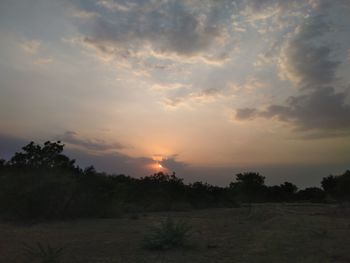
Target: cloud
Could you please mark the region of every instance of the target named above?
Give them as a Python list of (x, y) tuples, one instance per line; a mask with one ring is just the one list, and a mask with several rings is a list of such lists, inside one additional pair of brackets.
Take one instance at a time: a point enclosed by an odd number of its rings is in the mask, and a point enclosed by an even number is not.
[[(317, 16), (306, 19), (302, 25), (297, 28), (294, 35), (291, 40), (287, 43), (282, 52), (279, 65), (282, 75), (293, 82), (300, 87), (305, 88), (320, 88), (320, 86), (331, 84), (335, 79), (336, 70), (340, 63), (333, 58), (332, 51), (330, 47), (322, 43), (321, 37), (332, 30), (331, 29), (330, 25), (325, 22), (325, 18), (322, 16)], [(314, 43), (317, 38), (319, 43)]]
[(112, 143), (108, 143), (103, 140), (95, 139), (93, 140), (82, 138), (75, 132), (73, 131), (68, 131), (63, 134), (64, 135), (57, 136), (57, 139), (63, 141), (61, 142), (66, 143), (71, 146), (80, 148), (84, 150), (93, 151), (114, 151), (119, 150), (125, 148), (125, 146), (119, 143), (114, 142)]
[(288, 98), (285, 106), (273, 105), (269, 106), (266, 110), (260, 112), (260, 116), (267, 118), (277, 118), (282, 121), (292, 123), (297, 130), (302, 131), (310, 130), (337, 131), (346, 129), (350, 130), (350, 105), (346, 104), (345, 99), (347, 94), (342, 92), (336, 93), (333, 87), (329, 87), (311, 91), (313, 92), (306, 94)]
[(37, 65), (46, 65), (52, 63), (54, 60), (51, 58), (40, 58), (36, 59), (34, 63)]
[(19, 45), (21, 49), (22, 50), (33, 60), (33, 64), (37, 66), (47, 65), (53, 62), (55, 61), (52, 57), (48, 57), (47, 54), (43, 55), (43, 50), (46, 50), (43, 46), (43, 42), (37, 39), (26, 39), (21, 41), (20, 45)]
[(301, 95), (289, 97), (284, 105), (273, 104), (264, 109), (245, 108), (237, 109), (235, 118), (238, 120), (248, 120), (256, 118), (276, 119), (289, 124), (293, 127), (295, 131), (305, 133), (305, 138), (318, 137), (316, 138), (343, 136), (349, 135), (350, 131), (350, 105), (346, 104), (346, 98), (348, 94), (345, 92), (336, 92), (333, 87), (325, 87), (323, 88), (314, 90)]
[(260, 1), (246, 1), (245, 3), (246, 5), (242, 12), (248, 21), (252, 22), (260, 20), (265, 20), (275, 16), (279, 15), (281, 11), (281, 7), (280, 6), (282, 2), (276, 1), (266, 0)]
[(235, 116), (237, 120), (244, 120), (251, 119), (255, 118), (258, 112), (256, 109), (252, 108), (244, 108), (240, 109), (237, 109), (236, 114), (236, 116)]
[(168, 96), (163, 101), (164, 105), (173, 109), (177, 108), (184, 105), (187, 106), (191, 106), (194, 102), (195, 104), (202, 103), (207, 103), (212, 102), (218, 99), (222, 94), (223, 90), (216, 88), (206, 88), (208, 89), (192, 90), (184, 90)]
[(350, 134), (350, 105), (347, 104), (346, 99), (349, 93), (348, 90), (336, 91), (341, 89), (341, 84), (336, 90), (335, 85), (337, 83), (336, 72), (340, 64), (333, 56), (333, 51), (330, 46), (326, 45), (322, 39), (323, 36), (332, 31), (332, 26), (325, 21), (327, 17), (319, 15), (305, 19), (303, 23), (298, 27), (290, 37), (281, 52), (280, 63), (279, 63), (281, 74), (294, 83), (299, 89), (299, 94), (287, 98), (284, 105), (276, 104), (272, 103), (264, 109), (246, 108), (241, 108), (236, 110), (236, 120), (250, 120), (256, 118), (276, 119), (292, 126), (295, 131), (302, 132), (307, 137), (323, 137), (344, 136)]
[(169, 156), (165, 156), (161, 154), (156, 154), (152, 156), (153, 163), (149, 165), (146, 166), (150, 168), (150, 170), (157, 171), (161, 171), (169, 174), (173, 172), (180, 173), (180, 174), (184, 174), (187, 172), (185, 172), (189, 166), (187, 163), (179, 161), (178, 159), (178, 155), (174, 154)]
[[(100, 0), (92, 4), (80, 3), (83, 12), (99, 12), (100, 16), (95, 19), (88, 30), (84, 32), (86, 41), (102, 49), (110, 50), (112, 46), (116, 55), (120, 52), (141, 49), (147, 46), (157, 55), (177, 55), (183, 58), (202, 57), (209, 52), (213, 55), (207, 57), (206, 61), (221, 61), (227, 59), (228, 52), (215, 52), (220, 49), (227, 50), (230, 46), (230, 31), (233, 24), (238, 31), (242, 31), (240, 24), (232, 21), (232, 15), (240, 15), (253, 20), (265, 19), (277, 14), (296, 14), (290, 10), (300, 9), (310, 3), (296, 0), (287, 2), (274, 0), (254, 1), (208, 1), (190, 0), (146, 1)], [(103, 7), (108, 13), (98, 7)]]
[(190, 89), (191, 87), (191, 85), (179, 83), (162, 83), (160, 84), (156, 84), (152, 85), (151, 89), (155, 91), (164, 91), (184, 89)]
[(332, 87), (336, 80), (336, 71), (341, 62), (334, 59), (332, 55), (332, 49), (322, 42), (322, 37), (332, 31), (332, 26), (325, 21), (327, 17), (319, 15), (304, 20), (303, 24), (297, 28), (294, 35), (282, 53), (282, 57), (280, 66), (284, 74), (300, 88), (310, 90), (303, 94), (288, 98), (285, 106), (273, 105), (269, 106), (267, 110), (261, 113), (261, 115), (268, 118), (275, 117), (279, 120), (292, 123), (296, 129), (301, 131), (315, 129), (328, 131), (333, 129), (337, 131), (350, 128), (350, 106), (346, 104), (345, 98), (348, 92), (336, 92), (334, 87)]
[(26, 52), (30, 54), (37, 54), (41, 45), (41, 41), (34, 39), (32, 40), (26, 40), (21, 43), (21, 48)]
[(336, 69), (339, 64), (339, 62), (330, 59), (331, 55), (331, 50), (328, 46), (312, 47), (307, 44), (299, 42), (300, 43), (293, 43), (288, 49), (281, 66), (284, 71), (284, 74), (291, 80), (295, 82), (302, 87), (311, 88), (315, 87), (315, 85), (328, 85), (334, 81)]
[(245, 121), (258, 118), (273, 119), (289, 124), (295, 131), (303, 134), (297, 137), (308, 139), (311, 138), (320, 138), (344, 136), (350, 135), (350, 106), (347, 102), (346, 99), (349, 94), (348, 89), (341, 92), (337, 92), (334, 87), (329, 86), (317, 89), (307, 90), (296, 96), (290, 96), (283, 105), (279, 104), (272, 104), (263, 109), (249, 108), (240, 108), (235, 111), (235, 119), (241, 121)]
[(98, 170), (113, 174), (124, 174), (133, 176), (138, 177), (150, 175), (156, 172), (148, 167), (155, 162), (150, 158), (144, 157), (131, 157), (124, 154), (115, 152), (111, 153), (93, 154), (89, 152), (84, 151), (80, 149), (69, 149), (67, 148), (64, 153), (71, 158), (74, 158), (79, 166), (86, 167), (92, 165)]
[(123, 3), (119, 3), (114, 1), (108, 0), (99, 0), (98, 2), (97, 0), (97, 5), (101, 6), (111, 11), (129, 11), (134, 7), (133, 3), (127, 2)]
[(117, 58), (123, 57), (143, 59), (151, 57), (158, 59), (167, 59), (193, 63), (194, 59), (210, 64), (220, 64), (229, 60), (230, 50), (234, 49), (233, 44), (229, 40), (230, 13), (224, 7), (227, 1), (218, 2), (214, 1), (196, 1), (172, 0), (168, 1), (98, 1), (93, 4), (80, 3), (81, 14), (99, 12), (99, 16), (89, 22), (84, 28), (83, 35), (83, 41), (102, 52)]
[(316, 8), (320, 10), (326, 10), (332, 7), (332, 5), (336, 4), (337, 5), (343, 9), (350, 9), (350, 2), (347, 0), (336, 0), (332, 1), (324, 0), (309, 0), (309, 1), (312, 5), (313, 8)]
[(72, 12), (72, 16), (76, 18), (83, 19), (90, 19), (95, 18), (100, 16), (99, 14), (95, 12), (91, 12), (83, 10), (76, 10)]
[(238, 19), (239, 21), (243, 22), (244, 26), (240, 26), (244, 28), (248, 27), (253, 28), (262, 35), (267, 33), (274, 34), (279, 31), (282, 32), (286, 29), (294, 26), (295, 23), (298, 18), (302, 18), (306, 16), (312, 7), (312, 0), (307, 1), (295, 0), (290, 0), (286, 1), (282, 0), (243, 0), (241, 1), (235, 1), (240, 15)]

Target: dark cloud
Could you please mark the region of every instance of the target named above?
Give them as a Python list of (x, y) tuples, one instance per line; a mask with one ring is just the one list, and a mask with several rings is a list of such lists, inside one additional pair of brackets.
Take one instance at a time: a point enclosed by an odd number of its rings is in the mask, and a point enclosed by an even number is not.
[(290, 74), (292, 74), (303, 88), (319, 88), (314, 85), (328, 85), (334, 81), (337, 66), (340, 63), (331, 59), (331, 49), (326, 46), (322, 46), (316, 47), (302, 42), (298, 42), (294, 41), (288, 49), (286, 54), (288, 57), (286, 62), (288, 63), (287, 68)]
[(350, 106), (345, 103), (346, 94), (341, 92), (336, 93), (334, 89), (330, 87), (315, 90), (310, 93), (303, 95), (288, 98), (285, 106), (273, 105), (269, 106), (265, 111), (260, 112), (260, 116), (271, 118), (275, 117), (282, 121), (289, 122), (293, 124), (295, 128), (301, 131), (316, 129), (316, 130), (335, 131), (339, 130), (350, 129)]
[(236, 114), (236, 119), (241, 120), (245, 120), (254, 118), (258, 112), (256, 109), (252, 108), (244, 108), (240, 109), (237, 109)]
[[(170, 1), (96, 1), (94, 8), (92, 4), (78, 3), (81, 9), (90, 12), (98, 12), (100, 16), (95, 17), (89, 25), (81, 28), (85, 37), (84, 41), (90, 45), (92, 45), (102, 52), (119, 56), (129, 57), (136, 56), (142, 56), (142, 50), (149, 48), (154, 52), (160, 55), (168, 55), (175, 54), (180, 56), (189, 57), (196, 56), (214, 46), (223, 45), (226, 40), (225, 31), (228, 27), (224, 24), (229, 22), (229, 14), (225, 8), (220, 9), (219, 6), (224, 7), (227, 0), (220, 3), (211, 2), (203, 3), (199, 1), (194, 1), (198, 7), (191, 1), (175, 0)], [(207, 57), (214, 60), (227, 59), (222, 53), (218, 53), (217, 56)]]
[(233, 48), (236, 42), (230, 42), (229, 32), (234, 30), (232, 22), (233, 15), (243, 15), (249, 20), (255, 17), (264, 17), (293, 13), (292, 12), (310, 3), (306, 1), (294, 0), (289, 1), (273, 0), (242, 0), (236, 1), (222, 0), (218, 1), (214, 0), (203, 1), (199, 0), (179, 0), (155, 1), (133, 0), (128, 1), (122, 0), (77, 1), (72, 0), (80, 11), (98, 14), (90, 23), (81, 27), (85, 42), (95, 47), (100, 51), (119, 56), (133, 56), (140, 55), (140, 51), (145, 48), (149, 48), (159, 55), (175, 54), (184, 57), (191, 57), (202, 56), (208, 61), (212, 60), (216, 63), (227, 60), (229, 55), (228, 50)]
[(291, 125), (297, 132), (313, 132), (311, 133), (306, 133), (302, 138), (318, 138), (344, 136), (349, 135), (350, 131), (350, 106), (346, 102), (347, 92), (337, 92), (331, 87), (325, 87), (313, 90), (301, 95), (289, 97), (284, 105), (279, 105), (273, 104), (262, 110), (251, 108), (236, 109), (236, 120), (247, 120), (260, 117), (269, 119), (274, 118)]
[(136, 158), (132, 157), (119, 153), (111, 153), (93, 154), (86, 152), (82, 150), (67, 148), (65, 152), (68, 156), (75, 159), (78, 165), (82, 167), (86, 167), (92, 165), (99, 171), (102, 171), (113, 174), (123, 174), (137, 177), (146, 176), (151, 174), (155, 172), (146, 167), (150, 164), (155, 162), (150, 158), (142, 157)]
[[(297, 28), (294, 35), (287, 43), (282, 52), (281, 67), (282, 73), (295, 83), (299, 89), (299, 94), (288, 98), (284, 105), (273, 104), (262, 110), (260, 109), (246, 108), (236, 110), (236, 119), (241, 120), (246, 120), (258, 117), (267, 118), (274, 118), (290, 124), (296, 131), (303, 132), (308, 132), (305, 138), (318, 137), (324, 137), (343, 136), (349, 134), (350, 130), (350, 105), (347, 104), (346, 99), (348, 95), (348, 91), (337, 92), (333, 85), (336, 83), (336, 72), (340, 62), (335, 59), (332, 54), (332, 49), (322, 41), (322, 37), (327, 33), (331, 31), (331, 25), (325, 21), (326, 17), (319, 15), (305, 19), (302, 25)], [(308, 133), (313, 130), (312, 134)]]
[(177, 160), (178, 156), (176, 155), (172, 155), (174, 156), (170, 156), (161, 161), (160, 163), (170, 171), (174, 171), (174, 172), (182, 174), (185, 173), (186, 169), (188, 168), (188, 164)]
[(325, 22), (325, 16), (320, 16), (311, 17), (305, 20), (302, 25), (298, 27), (295, 36), (291, 39), (283, 50), (281, 64), (282, 72), (290, 79), (302, 88), (318, 89), (323, 86), (331, 84), (335, 80), (336, 70), (340, 63), (333, 57), (331, 48), (325, 44), (320, 37), (331, 31), (331, 26)]
[(250, 108), (240, 109), (236, 110), (236, 119), (241, 120), (247, 120), (258, 117), (267, 118), (274, 118), (292, 125), (297, 132), (308, 132), (313, 131), (313, 134), (305, 134), (305, 138), (311, 138), (332, 137), (349, 135), (350, 131), (350, 106), (346, 102), (347, 93), (343, 92), (337, 92), (331, 87), (324, 87), (322, 88), (313, 90), (301, 95), (289, 97), (284, 105), (271, 105), (266, 108), (268, 109), (261, 110)]
[(86, 139), (79, 137), (77, 133), (73, 131), (68, 131), (63, 134), (64, 135), (58, 136), (57, 135), (57, 139), (62, 141), (64, 143), (68, 143), (69, 145), (83, 148), (87, 150), (99, 151), (118, 150), (124, 148), (123, 144), (112, 142), (106, 142), (103, 140), (94, 140)]
[(312, 40), (316, 37), (320, 37), (325, 34), (333, 30), (331, 24), (326, 21), (327, 17), (323, 15), (318, 14), (318, 15), (311, 16), (305, 19), (301, 25), (297, 28), (297, 32), (295, 36), (294, 35), (294, 40), (299, 41), (308, 41)]

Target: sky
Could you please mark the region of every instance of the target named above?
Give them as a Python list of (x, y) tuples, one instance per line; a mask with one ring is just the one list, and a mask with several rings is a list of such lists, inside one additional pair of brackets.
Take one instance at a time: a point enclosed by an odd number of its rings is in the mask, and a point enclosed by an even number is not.
[(174, 172), (187, 182), (204, 181), (218, 185), (228, 185), (237, 173), (250, 171), (259, 172), (266, 177), (266, 184), (278, 184), (288, 180), (301, 187), (318, 186), (323, 176), (342, 173), (350, 167), (350, 4), (349, 0), (76, 0), (0, 0), (0, 157), (8, 159), (30, 141), (39, 142), (61, 140), (65, 145), (65, 153), (76, 160), (80, 166), (94, 165), (98, 170), (138, 177), (149, 175), (159, 171)]

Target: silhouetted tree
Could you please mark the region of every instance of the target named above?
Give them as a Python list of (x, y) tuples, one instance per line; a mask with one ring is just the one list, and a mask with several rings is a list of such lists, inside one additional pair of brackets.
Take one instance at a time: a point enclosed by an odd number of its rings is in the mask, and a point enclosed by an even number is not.
[(244, 201), (246, 201), (250, 203), (254, 201), (255, 202), (260, 202), (264, 201), (266, 191), (266, 187), (264, 183), (265, 179), (265, 177), (260, 175), (259, 173), (249, 172), (247, 173), (241, 173), (236, 175), (236, 182), (232, 182), (230, 185), (230, 188), (235, 194), (240, 196), (243, 200)]
[(195, 208), (220, 207), (234, 207), (237, 199), (247, 203), (270, 201), (278, 202), (285, 201), (305, 201), (320, 202), (324, 201), (326, 192), (331, 195), (339, 201), (350, 200), (350, 170), (339, 176), (329, 176), (322, 180), (323, 191), (319, 188), (309, 188), (296, 192), (297, 188), (294, 184), (286, 182), (278, 186), (265, 186), (265, 177), (253, 172), (236, 174), (236, 181), (231, 183), (228, 188), (220, 187), (201, 182), (197, 182), (187, 185), (174, 174), (158, 173), (138, 179), (123, 175), (110, 175), (99, 172), (92, 166), (82, 169), (75, 165), (75, 161), (63, 154), (64, 145), (59, 142), (52, 142), (48, 141), (42, 146), (32, 142), (22, 148), (23, 152), (18, 152), (8, 161), (0, 160), (0, 216), (9, 218), (30, 219), (38, 218), (43, 219), (55, 219), (67, 217), (109, 217), (118, 215), (122, 211), (134, 211), (138, 209), (151, 211), (172, 209), (178, 207), (189, 205)]
[(284, 183), (278, 186), (271, 186), (267, 187), (267, 198), (269, 201), (276, 202), (286, 202), (293, 201), (295, 198), (295, 194), (297, 191), (297, 187), (293, 184), (289, 182), (284, 182)]
[(320, 202), (324, 202), (326, 197), (326, 193), (321, 189), (316, 187), (311, 187), (298, 191), (296, 194), (296, 199), (299, 201)]
[(214, 205), (214, 198), (211, 193), (211, 187), (212, 186), (207, 183), (199, 182), (195, 182), (191, 184), (190, 184), (188, 188), (188, 197), (189, 201), (194, 208), (204, 208), (209, 207)]
[(350, 171), (348, 170), (343, 173), (343, 174), (336, 176), (331, 175), (327, 177), (324, 177), (321, 183), (322, 186), (326, 193), (330, 195), (332, 197), (340, 201), (350, 201)]
[(346, 201), (350, 201), (350, 170), (348, 170), (343, 174), (339, 176), (336, 191), (336, 196), (338, 199), (339, 200)]
[(0, 184), (0, 206), (3, 213), (9, 216), (24, 218), (57, 218), (62, 217), (65, 205), (74, 188), (76, 181), (74, 174), (78, 172), (78, 168), (74, 166), (74, 160), (71, 160), (66, 156), (62, 154), (64, 145), (59, 142), (52, 142), (48, 141), (42, 146), (38, 145), (32, 142), (22, 148), (23, 152), (17, 152), (9, 161), (5, 163), (5, 168), (2, 174)]
[(292, 201), (294, 198), (294, 196), (298, 189), (297, 186), (289, 182), (284, 182), (284, 183), (280, 185), (281, 190), (283, 198), (283, 201)]
[(323, 178), (321, 182), (322, 187), (326, 193), (334, 197), (335, 197), (336, 190), (337, 186), (337, 178), (332, 175)]
[(143, 177), (139, 180), (137, 182), (134, 189), (135, 191), (134, 200), (141, 203), (149, 209), (154, 210), (169, 210), (174, 202), (184, 201), (185, 197), (185, 186), (183, 182), (183, 179), (176, 177), (175, 173), (170, 175), (162, 172), (158, 172), (150, 176)]
[(43, 148), (39, 145), (32, 142), (22, 148), (23, 152), (16, 152), (14, 156), (10, 160), (8, 163), (9, 166), (14, 167), (25, 169), (25, 168), (32, 169), (74, 169), (75, 160), (71, 160), (66, 156), (62, 154), (64, 146), (60, 141), (55, 142), (45, 141)]

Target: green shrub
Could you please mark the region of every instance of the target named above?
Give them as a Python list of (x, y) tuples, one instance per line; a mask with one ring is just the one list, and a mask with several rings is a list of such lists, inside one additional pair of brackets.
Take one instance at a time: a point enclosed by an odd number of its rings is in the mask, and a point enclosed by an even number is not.
[(60, 258), (61, 258), (63, 252), (63, 248), (62, 247), (58, 248), (53, 247), (48, 243), (47, 242), (44, 246), (41, 242), (37, 242), (35, 247), (24, 244), (24, 250), (29, 257), (35, 262), (42, 263), (59, 263), (61, 262)]
[(181, 221), (175, 222), (172, 218), (168, 217), (165, 221), (161, 222), (160, 226), (151, 228), (151, 231), (144, 237), (143, 244), (146, 249), (162, 250), (174, 248), (183, 247), (186, 245), (187, 240), (191, 234), (191, 228), (185, 221)]

